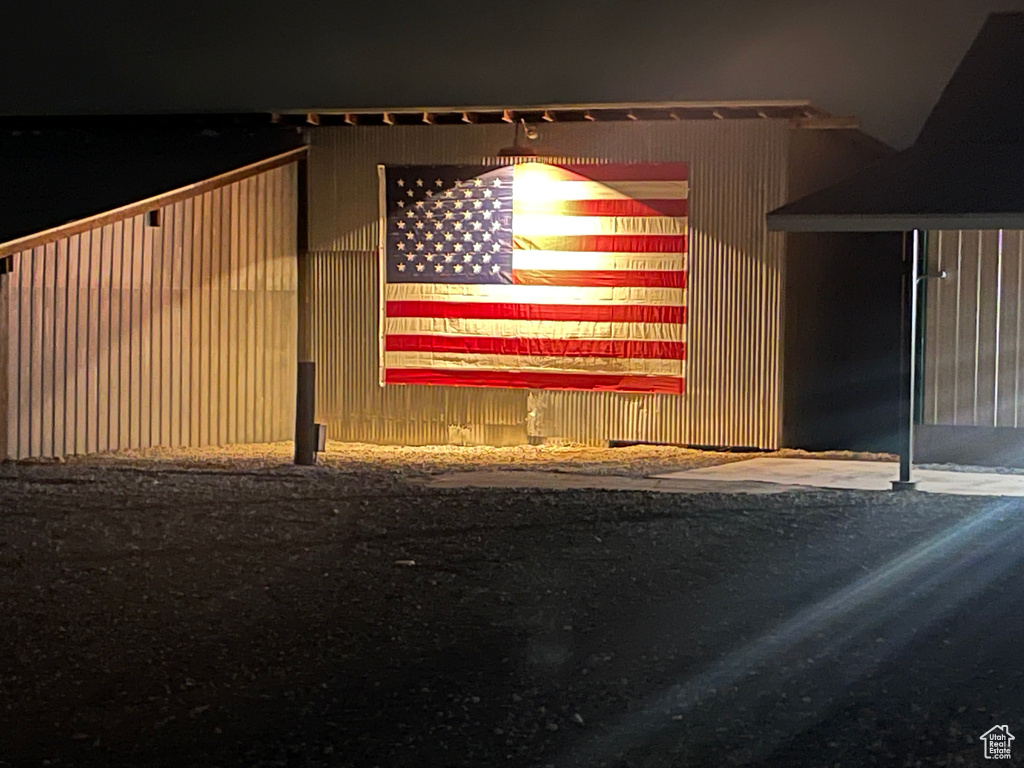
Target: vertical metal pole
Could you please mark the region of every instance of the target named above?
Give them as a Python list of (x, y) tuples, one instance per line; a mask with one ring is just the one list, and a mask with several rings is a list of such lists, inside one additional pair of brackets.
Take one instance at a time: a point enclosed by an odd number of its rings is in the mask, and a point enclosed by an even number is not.
[(294, 461), (295, 465), (310, 466), (315, 464), (316, 443), (314, 429), (315, 407), (315, 363), (310, 361), (300, 361), (298, 365), (297, 382), (297, 394), (294, 451)]
[(910, 254), (904, 246), (901, 337), (902, 352), (901, 357), (900, 433), (899, 438), (900, 463), (899, 480), (892, 482), (892, 490), (914, 490), (917, 484), (910, 479), (913, 461), (913, 441), (915, 410), (917, 339), (917, 312), (918, 266), (923, 235), (922, 230), (912, 230)]
[(297, 378), (294, 444), (295, 448), (294, 461), (296, 465), (315, 465), (315, 451), (316, 445), (313, 426), (315, 417), (315, 364), (312, 360), (311, 305), (311, 271), (308, 254), (308, 194), (307, 161), (303, 159), (298, 162), (297, 215), (297, 336)]

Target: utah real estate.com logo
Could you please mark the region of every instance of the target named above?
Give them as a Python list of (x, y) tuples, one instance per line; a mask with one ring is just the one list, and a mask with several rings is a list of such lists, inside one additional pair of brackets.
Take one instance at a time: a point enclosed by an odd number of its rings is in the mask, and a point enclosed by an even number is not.
[(979, 738), (984, 741), (984, 757), (987, 759), (1010, 759), (1011, 755), (1011, 743), (1015, 738), (1009, 731), (1007, 725), (998, 725), (993, 727), (986, 732)]

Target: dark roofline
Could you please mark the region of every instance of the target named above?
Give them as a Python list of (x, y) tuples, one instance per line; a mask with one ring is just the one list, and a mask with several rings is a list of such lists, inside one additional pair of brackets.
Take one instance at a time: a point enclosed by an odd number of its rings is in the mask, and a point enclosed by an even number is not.
[(113, 222), (139, 215), (158, 207), (166, 206), (245, 179), (298, 161), (305, 157), (308, 148), (303, 146), (203, 180), (87, 217), (8, 241), (0, 244), (0, 258), (49, 243), (55, 240), (82, 233)]

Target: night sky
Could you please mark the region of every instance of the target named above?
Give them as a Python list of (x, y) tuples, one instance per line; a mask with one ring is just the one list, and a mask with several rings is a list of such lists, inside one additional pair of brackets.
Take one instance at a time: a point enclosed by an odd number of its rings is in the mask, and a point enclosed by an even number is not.
[(4, 5), (5, 46), (0, 91), (0, 112), (10, 115), (279, 110), (358, 107), (495, 105), (650, 100), (709, 100), (806, 98), (835, 113), (860, 115), (867, 130), (899, 147), (910, 143), (989, 10), (1024, 10), (1024, 0), (649, 0), (495, 0), (387, 1), (358, 4), (271, 0), (178, 0), (171, 2), (41, 0), (14, 10)]

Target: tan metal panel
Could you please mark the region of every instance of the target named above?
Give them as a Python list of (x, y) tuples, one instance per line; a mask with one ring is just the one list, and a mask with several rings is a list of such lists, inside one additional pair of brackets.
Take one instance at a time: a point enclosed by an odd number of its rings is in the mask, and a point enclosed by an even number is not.
[(592, 123), (556, 123), (540, 126), (539, 148), (547, 155), (583, 160), (622, 162), (689, 161), (692, 181), (687, 393), (682, 396), (404, 386), (381, 389), (377, 383), (377, 164), (478, 163), (512, 142), (513, 128), (507, 125), (354, 127), (319, 128), (310, 130), (310, 235), (316, 285), (313, 352), (318, 365), (318, 418), (329, 421), (331, 438), (416, 444), (438, 442), (525, 442), (528, 436), (590, 442), (614, 440), (775, 447), (780, 439), (780, 333), (784, 237), (766, 231), (763, 214), (786, 200), (788, 125), (782, 120)]
[[(229, 193), (230, 237), (228, 286), (229, 308), (229, 339), (244, 340), (242, 324), (244, 319), (242, 292), (242, 273), (244, 266), (244, 234), (242, 230), (241, 209), (244, 205), (242, 185), (233, 185), (225, 191)], [(243, 441), (239, 412), (244, 402), (244, 341), (240, 344), (225, 346), (228, 362), (228, 432), (225, 442), (230, 443)]]
[[(273, 441), (292, 437), (296, 351), (295, 283), (297, 187), (295, 167), (289, 165), (163, 207), (160, 227), (150, 226), (142, 214), (13, 255), (14, 272), (0, 278), (0, 396), (9, 415), (0, 444), (0, 456), (62, 455), (128, 447), (191, 445), (251, 439), (258, 434)], [(279, 381), (281, 389), (264, 393), (264, 382)], [(259, 328), (280, 329), (272, 341)], [(228, 407), (234, 410), (229, 430)]]
[(38, 319), (39, 327), (33, 329), (32, 371), (33, 405), (39, 415), (34, 421), (32, 442), (39, 455), (52, 456), (52, 385), (50, 357), (46, 352), (52, 345), (52, 287), (50, 283), (54, 265), (48, 261), (54, 252), (51, 243), (35, 249), (33, 296), (33, 320)]
[[(65, 433), (64, 450), (67, 455), (84, 451), (84, 443), (80, 444), (82, 433), (79, 410), (79, 393), (84, 391), (84, 385), (80, 388), (80, 369), (84, 367), (81, 350), (83, 346), (79, 323), (81, 317), (80, 300), (82, 293), (80, 284), (81, 272), (81, 248), (82, 236), (77, 234), (70, 237), (68, 241), (67, 302), (66, 365), (65, 385), (66, 389), (65, 406)], [(80, 416), (84, 421), (84, 410)], [(29, 455), (19, 452), (18, 455)]]
[[(170, 392), (173, 373), (170, 334), (171, 313), (170, 309), (172, 284), (171, 271), (173, 256), (173, 222), (162, 218), (162, 226), (153, 230), (154, 238), (159, 244), (159, 259), (154, 265), (155, 290), (157, 298), (156, 347), (155, 361), (159, 367), (154, 382), (156, 389), (154, 401), (153, 426), (154, 431), (153, 445), (173, 444), (171, 434), (171, 407)], [(168, 212), (161, 210), (161, 217)]]
[(92, 356), (95, 361), (95, 374), (96, 390), (95, 403), (96, 425), (95, 451), (109, 451), (108, 439), (109, 411), (107, 394), (109, 390), (109, 357), (110, 353), (109, 334), (110, 298), (109, 294), (110, 278), (113, 259), (111, 229), (109, 224), (95, 231), (98, 248), (93, 268), (95, 277), (94, 294), (91, 298), (91, 304), (95, 317), (95, 350)]
[(167, 301), (164, 312), (167, 317), (164, 330), (169, 360), (169, 366), (164, 370), (168, 379), (165, 394), (168, 429), (161, 442), (182, 445), (181, 430), (181, 380), (182, 372), (181, 349), (181, 310), (182, 306), (181, 275), (183, 256), (182, 248), (183, 208), (179, 202), (172, 206), (164, 209), (166, 237), (170, 245), (167, 268), (169, 272), (166, 291)]
[(186, 338), (190, 340), (188, 347), (189, 371), (187, 378), (187, 394), (185, 398), (189, 404), (188, 444), (196, 446), (203, 445), (201, 419), (203, 412), (204, 381), (202, 377), (201, 356), (204, 345), (203, 332), (203, 295), (202, 284), (203, 242), (202, 196), (186, 200), (187, 219), (191, 225), (191, 231), (186, 252), (190, 254), (198, 254), (188, 260), (188, 285), (189, 289), (188, 332)]
[(979, 239), (979, 252), (981, 256), (981, 267), (978, 280), (977, 331), (978, 336), (975, 387), (977, 394), (975, 407), (976, 413), (975, 422), (995, 427), (997, 418), (996, 409), (996, 399), (998, 395), (998, 361), (997, 348), (999, 344), (999, 313), (1001, 296), (1002, 250), (1002, 239), (998, 231), (981, 231)]
[(214, 387), (218, 402), (217, 411), (218, 415), (217, 428), (213, 441), (216, 445), (229, 443), (231, 422), (230, 413), (233, 396), (231, 389), (231, 369), (233, 361), (228, 345), (233, 329), (233, 303), (231, 293), (231, 252), (233, 244), (232, 240), (230, 207), (231, 203), (230, 191), (222, 189), (214, 193), (214, 216), (218, 221), (215, 246), (215, 289), (218, 301), (219, 321), (215, 320), (214, 330), (215, 342), (214, 350), (217, 363), (215, 371)]
[[(77, 362), (75, 386), (76, 403), (75, 408), (76, 421), (75, 448), (76, 453), (86, 453), (90, 451), (88, 426), (89, 416), (89, 393), (90, 341), (89, 337), (91, 298), (90, 274), (91, 262), (92, 232), (86, 232), (79, 236), (77, 244), (77, 260), (76, 267), (78, 299), (77, 304), (77, 319), (75, 332), (77, 336), (76, 355)], [(24, 455), (32, 455), (30, 451)]]
[(925, 424), (997, 427), (1020, 427), (1023, 415), (1019, 405), (1024, 377), (1021, 336), (1024, 317), (1024, 233), (1017, 231), (944, 231), (929, 233), (929, 272), (946, 271), (947, 278), (927, 280), (925, 319), (924, 418)]
[(1000, 299), (997, 314), (999, 325), (998, 331), (997, 384), (998, 389), (994, 398), (997, 406), (996, 424), (1019, 427), (1019, 403), (1022, 342), (1021, 338), (1022, 302), (1022, 292), (1024, 288), (1022, 277), (1024, 238), (1020, 231), (1003, 231), (1002, 236), (1000, 283)]
[(46, 403), (44, 390), (46, 373), (46, 363), (43, 346), (45, 339), (46, 250), (45, 246), (38, 246), (32, 250), (32, 282), (30, 288), (31, 311), (30, 316), (33, 325), (30, 332), (29, 383), (31, 390), (30, 404), (33, 410), (40, 415), (30, 423), (29, 444), (33, 450), (42, 455)]
[(256, 401), (257, 355), (257, 323), (256, 319), (257, 303), (257, 264), (260, 257), (257, 246), (257, 223), (258, 195), (255, 177), (244, 180), (243, 187), (247, 194), (247, 202), (243, 212), (245, 239), (245, 270), (242, 284), (245, 303), (245, 393), (243, 414), (248, 414), (244, 420), (244, 434), (241, 438), (246, 442), (253, 442), (256, 438), (256, 425), (261, 417)]
[(175, 203), (175, 218), (177, 222), (177, 260), (175, 302), (177, 313), (174, 329), (178, 374), (175, 384), (175, 400), (178, 404), (178, 426), (176, 432), (177, 443), (181, 445), (191, 445), (191, 353), (189, 341), (192, 337), (191, 328), (192, 297), (191, 282), (192, 258), (192, 199)]
[(68, 267), (67, 250), (68, 244), (66, 240), (55, 243), (54, 264), (54, 298), (52, 363), (53, 379), (53, 455), (64, 455), (65, 437), (67, 346), (67, 271)]
[(146, 330), (143, 326), (143, 317), (149, 317), (143, 314), (145, 293), (144, 288), (145, 239), (143, 229), (144, 225), (142, 215), (126, 221), (126, 226), (130, 225), (132, 249), (131, 262), (131, 302), (130, 315), (132, 324), (130, 346), (130, 391), (129, 422), (130, 448), (139, 448), (143, 443), (143, 411), (144, 395), (149, 391), (143, 388), (142, 376), (146, 366), (144, 362), (144, 340), (147, 334)]
[(267, 252), (265, 238), (265, 223), (267, 186), (265, 177), (257, 177), (254, 181), (253, 195), (256, 202), (252, 231), (253, 263), (253, 273), (251, 282), (254, 298), (252, 308), (253, 331), (251, 336), (254, 359), (251, 395), (252, 401), (251, 409), (254, 415), (252, 439), (257, 442), (265, 441), (266, 425), (265, 421), (266, 413), (265, 382), (266, 348), (265, 320), (267, 307), (267, 295), (266, 274)]
[(120, 375), (121, 339), (120, 314), (123, 301), (121, 287), (123, 248), (123, 222), (116, 222), (107, 226), (110, 232), (110, 259), (108, 267), (108, 288), (106, 298), (108, 309), (108, 327), (106, 340), (109, 350), (107, 377), (106, 400), (108, 407), (105, 433), (108, 450), (115, 450), (121, 447), (119, 439), (120, 433)]
[(201, 207), (200, 215), (209, 223), (201, 233), (201, 244), (197, 251), (200, 255), (199, 266), (201, 277), (200, 334), (200, 379), (202, 383), (198, 405), (201, 414), (199, 446), (206, 446), (215, 441), (215, 424), (213, 420), (217, 410), (214, 404), (215, 391), (214, 387), (215, 365), (213, 353), (213, 330), (217, 321), (217, 314), (215, 310), (215, 297), (213, 289), (213, 271), (214, 235), (212, 218), (213, 214), (213, 192), (207, 192), (196, 200), (197, 207)]
[(29, 414), (31, 414), (32, 360), (31, 332), (32, 314), (31, 288), (35, 253), (31, 250), (24, 253), (19, 266), (27, 273), (18, 275), (20, 310), (18, 320), (18, 349), (19, 359), (16, 375), (18, 379), (18, 402), (21, 410), (18, 431), (18, 452), (26, 452), (31, 450), (31, 423)]
[(154, 412), (154, 394), (158, 384), (153, 375), (159, 359), (158, 347), (159, 307), (159, 298), (155, 285), (159, 277), (158, 261), (159, 238), (145, 222), (138, 223), (142, 243), (141, 288), (140, 332), (141, 336), (140, 379), (140, 448), (154, 445), (156, 437), (153, 426)]
[(11, 417), (17, 413), (10, 400), (10, 388), (12, 367), (9, 349), (10, 333), (10, 312), (12, 301), (10, 294), (11, 286), (11, 274), (0, 274), (0, 459), (10, 456), (9, 447), (12, 443), (10, 433), (14, 422)]

